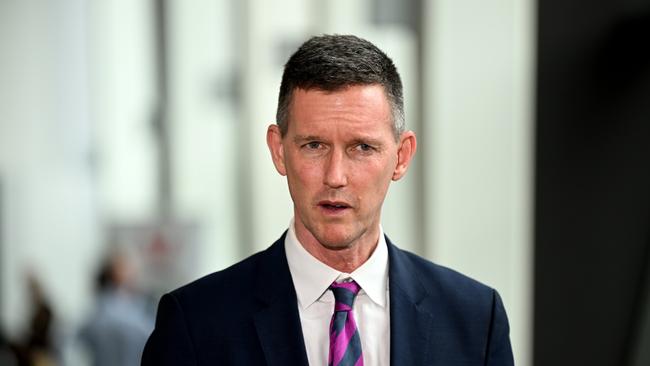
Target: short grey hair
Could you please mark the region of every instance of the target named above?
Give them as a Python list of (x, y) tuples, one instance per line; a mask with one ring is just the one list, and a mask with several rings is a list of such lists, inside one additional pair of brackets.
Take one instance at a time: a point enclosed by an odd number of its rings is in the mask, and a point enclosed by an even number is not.
[(293, 91), (297, 89), (309, 90), (314, 89), (328, 91), (337, 91), (353, 85), (370, 85), (377, 84), (383, 87), (391, 107), (393, 130), (396, 141), (405, 129), (405, 122), (403, 100), (403, 89), (400, 76), (393, 62), (386, 54), (373, 44), (363, 39), (350, 35), (323, 35), (310, 38), (298, 48), (285, 65), (279, 94), (276, 120), (282, 136), (287, 133), (289, 120), (289, 110), (292, 100)]

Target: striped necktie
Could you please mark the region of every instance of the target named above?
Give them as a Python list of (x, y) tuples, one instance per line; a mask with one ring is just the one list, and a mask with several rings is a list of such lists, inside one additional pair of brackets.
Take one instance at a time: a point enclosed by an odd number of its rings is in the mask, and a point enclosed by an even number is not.
[(335, 298), (335, 307), (330, 326), (330, 342), (328, 366), (363, 366), (363, 359), (360, 338), (352, 310), (354, 300), (360, 289), (359, 285), (353, 281), (348, 282), (334, 283), (330, 286)]

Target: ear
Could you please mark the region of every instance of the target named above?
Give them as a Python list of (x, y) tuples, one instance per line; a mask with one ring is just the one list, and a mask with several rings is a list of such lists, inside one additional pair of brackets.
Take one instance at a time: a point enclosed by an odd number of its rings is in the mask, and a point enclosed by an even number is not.
[(286, 177), (286, 169), (284, 161), (284, 148), (282, 142), (282, 137), (280, 131), (279, 126), (275, 124), (272, 124), (268, 127), (266, 137), (267, 145), (270, 151), (273, 162), (278, 173)]
[(411, 161), (415, 154), (417, 145), (416, 136), (413, 131), (406, 131), (401, 135), (398, 148), (398, 159), (397, 164), (393, 173), (392, 180), (396, 181), (402, 178), (406, 173)]

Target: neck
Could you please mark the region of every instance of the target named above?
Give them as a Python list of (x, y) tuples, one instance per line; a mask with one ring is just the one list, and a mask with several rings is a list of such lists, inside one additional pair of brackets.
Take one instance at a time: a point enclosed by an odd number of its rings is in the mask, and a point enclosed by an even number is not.
[(295, 228), (297, 238), (299, 242), (310, 254), (323, 263), (339, 271), (346, 273), (351, 273), (368, 260), (374, 251), (378, 244), (379, 238), (379, 224), (375, 229), (366, 231), (358, 238), (346, 246), (338, 248), (332, 248), (321, 243), (303, 226), (296, 223)]

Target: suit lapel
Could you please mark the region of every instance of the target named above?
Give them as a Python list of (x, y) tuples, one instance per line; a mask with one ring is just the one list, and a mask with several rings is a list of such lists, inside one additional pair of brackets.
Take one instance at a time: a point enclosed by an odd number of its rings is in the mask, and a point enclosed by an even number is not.
[(268, 365), (304, 365), (308, 364), (300, 320), (297, 305), (297, 298), (288, 266), (284, 249), (284, 235), (264, 253), (265, 257), (260, 263), (256, 289), (255, 290), (262, 305), (259, 312), (255, 314), (254, 319), (255, 327)]
[(412, 272), (413, 267), (409, 258), (386, 238), (389, 251), (389, 278), (390, 300), (390, 325), (391, 329), (390, 348), (391, 365), (430, 365), (433, 354), (432, 346), (429, 340), (433, 323), (433, 316), (420, 305), (429, 298), (417, 274)]

